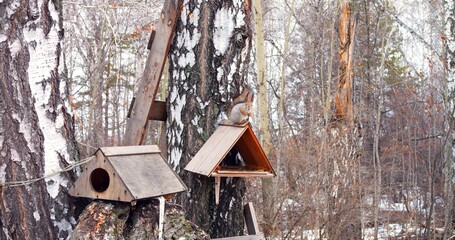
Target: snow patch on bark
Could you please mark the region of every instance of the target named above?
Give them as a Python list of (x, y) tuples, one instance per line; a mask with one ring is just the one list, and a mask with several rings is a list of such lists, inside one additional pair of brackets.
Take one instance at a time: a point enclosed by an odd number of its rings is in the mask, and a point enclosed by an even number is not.
[(29, 149), (32, 153), (36, 153), (36, 147), (32, 140), (32, 130), (30, 124), (31, 124), (29, 120), (27, 119), (22, 119), (15, 113), (11, 116), (15, 119), (20, 123), (19, 126), (19, 131), (23, 136), (27, 143), (27, 145)]
[(15, 150), (17, 149), (11, 149), (11, 160), (15, 162), (21, 162), (21, 159), (17, 151)]
[(34, 211), (33, 214), (34, 217), (37, 222), (40, 221), (41, 218), (39, 212), (38, 211)]
[(199, 123), (200, 116), (198, 116), (196, 115), (191, 121), (192, 124), (196, 127), (197, 127), (197, 131), (200, 135), (201, 134), (203, 133), (203, 129), (199, 126), (198, 121)]
[(231, 36), (234, 29), (240, 27), (245, 24), (244, 20), (243, 20), (245, 16), (243, 12), (239, 10), (242, 6), (242, 1), (234, 1), (234, 8), (223, 8), (217, 11), (215, 15), (214, 26), (213, 42), (218, 55), (224, 54), (227, 49), (229, 45), (229, 37)]
[[(183, 25), (191, 24), (195, 26), (196, 27), (198, 26), (198, 22), (200, 14), (200, 10), (196, 6), (192, 12), (189, 11), (188, 3), (186, 3), (181, 14), (182, 17), (181, 18)], [(201, 0), (197, 1), (197, 6), (200, 6), (202, 2)]]
[(179, 147), (174, 147), (172, 151), (171, 150), (170, 159), (170, 163), (172, 164), (174, 172), (175, 170), (176, 172), (179, 165), (182, 155), (182, 149), (178, 148)]
[(4, 182), (2, 183), (6, 182), (6, 171), (5, 171), (7, 166), (6, 164), (2, 164), (0, 167), (0, 182)]
[(218, 123), (228, 118), (227, 114), (224, 112), (222, 112), (218, 115), (217, 120)]
[(5, 235), (7, 240), (13, 239), (10, 237), (12, 235), (10, 234), (8, 229), (4, 226), (3, 225), (2, 231), (3, 229), (4, 237)]
[(9, 48), (12, 56), (18, 55), (16, 54), (22, 49), (22, 45), (20, 41), (17, 38), (15, 41), (9, 44)]
[(173, 165), (175, 171), (179, 165), (182, 155), (182, 150), (178, 147), (182, 144), (182, 134), (184, 129), (184, 125), (182, 121), (182, 111), (186, 103), (186, 95), (179, 96), (178, 92), (175, 86), (171, 92), (170, 97), (170, 101), (174, 104), (171, 104), (170, 110), (172, 113), (170, 116), (170, 121), (177, 126), (173, 127), (174, 131), (171, 134), (171, 143), (173, 143), (174, 148), (171, 150), (169, 158), (170, 163)]
[[(222, 77), (224, 73), (224, 71), (222, 67), (219, 67), (217, 70), (217, 81), (220, 82), (221, 82)], [(220, 92), (220, 94), (224, 94), (224, 92)]]
[(68, 231), (68, 232), (72, 231), (72, 226), (66, 219), (62, 219), (59, 221), (54, 221), (54, 226), (59, 227), (57, 228), (61, 231)]
[(8, 6), (7, 8), (6, 6), (6, 10), (8, 18), (8, 20), (11, 16), (11, 15), (15, 13), (18, 7), (19, 8), (20, 6), (22, 1), (15, 1), (11, 2)]
[[(180, 48), (184, 47), (189, 50), (194, 48), (199, 41), (201, 36), (200, 32), (194, 31), (191, 35), (190, 32), (186, 29), (185, 28), (184, 32), (177, 37), (177, 45)], [(195, 56), (194, 51), (189, 51), (179, 56), (178, 61), (179, 66), (184, 66), (189, 65), (191, 66), (195, 64)]]
[(203, 109), (207, 107), (210, 103), (210, 101), (203, 102), (201, 98), (198, 96), (196, 98), (197, 103), (198, 102), (200, 110), (201, 109)]
[(197, 31), (198, 22), (199, 18), (199, 9), (197, 8), (194, 9), (193, 12), (189, 12), (189, 8), (186, 6), (183, 11), (181, 15), (181, 19), (184, 26), (195, 26), (191, 32), (187, 29), (189, 28), (184, 29), (182, 33), (178, 35), (177, 40), (177, 45), (179, 49), (184, 48), (190, 51), (181, 54), (178, 58), (178, 65), (183, 67), (187, 65), (192, 66), (195, 64), (196, 60), (195, 55), (193, 49), (199, 41), (201, 36), (201, 33)]
[(216, 51), (217, 50), (216, 54), (220, 55), (224, 54), (229, 44), (229, 37), (234, 29), (234, 24), (233, 19), (235, 15), (231, 12), (226, 9), (222, 9), (218, 11), (217, 11), (215, 16), (215, 20), (214, 22), (215, 26), (213, 40)]
[(233, 197), (231, 197), (231, 199), (229, 203), (229, 210), (232, 210), (235, 202), (235, 198)]

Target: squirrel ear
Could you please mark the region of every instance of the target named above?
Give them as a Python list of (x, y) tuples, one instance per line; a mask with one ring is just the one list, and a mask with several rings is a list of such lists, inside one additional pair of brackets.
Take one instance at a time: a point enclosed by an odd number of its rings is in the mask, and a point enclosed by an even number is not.
[(248, 95), (247, 99), (252, 102), (254, 99), (254, 92), (252, 91), (251, 90), (248, 94)]

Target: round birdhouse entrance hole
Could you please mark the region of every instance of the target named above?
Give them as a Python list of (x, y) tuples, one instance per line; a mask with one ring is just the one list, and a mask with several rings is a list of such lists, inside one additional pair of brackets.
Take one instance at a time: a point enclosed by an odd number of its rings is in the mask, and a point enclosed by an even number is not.
[(109, 186), (110, 180), (109, 175), (107, 171), (101, 168), (97, 168), (92, 171), (90, 175), (90, 182), (93, 189), (98, 192), (104, 192)]

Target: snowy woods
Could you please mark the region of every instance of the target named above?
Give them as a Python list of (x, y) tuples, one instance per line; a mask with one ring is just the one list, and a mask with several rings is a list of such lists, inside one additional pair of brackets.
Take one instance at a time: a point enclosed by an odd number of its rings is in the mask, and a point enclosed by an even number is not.
[[(246, 235), (243, 207), (247, 202), (253, 202), (262, 236), (269, 239), (448, 239), (454, 236), (455, 129), (455, 4), (453, 0), (410, 0), (398, 1), (376, 0), (186, 0), (182, 1), (118, 0), (0, 0), (0, 239), (52, 239), (65, 238), (158, 239), (158, 200), (141, 200), (134, 204), (76, 198), (69, 195), (68, 190), (80, 175), (83, 166), (99, 147), (118, 146), (124, 144), (127, 135), (128, 112), (138, 91), (148, 91), (139, 87), (149, 53), (149, 39), (164, 15), (162, 9), (166, 3), (181, 4), (156, 99), (166, 102), (167, 121), (148, 121), (143, 144), (157, 144), (164, 158), (188, 187), (188, 192), (179, 193), (167, 202), (163, 237), (167, 239), (205, 239)], [(185, 167), (214, 132), (220, 121), (227, 118), (230, 104), (247, 84), (255, 90), (254, 115), (249, 119), (263, 149), (277, 174), (275, 178), (221, 178), (220, 203), (215, 205), (214, 179), (186, 171)], [(225, 158), (233, 164), (242, 165), (234, 149)]]

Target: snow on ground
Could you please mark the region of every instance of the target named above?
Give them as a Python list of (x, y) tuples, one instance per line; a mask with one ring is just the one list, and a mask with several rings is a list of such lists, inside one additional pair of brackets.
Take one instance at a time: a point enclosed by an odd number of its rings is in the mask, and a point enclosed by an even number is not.
[[(417, 232), (423, 232), (422, 228), (417, 229), (417, 228), (409, 226), (408, 224), (387, 224), (378, 228), (378, 239), (388, 239), (401, 236), (405, 234), (411, 234)], [(300, 236), (296, 235), (291, 239), (319, 240), (319, 234), (320, 234), (319, 230), (304, 230)], [(365, 228), (362, 235), (363, 235), (362, 239), (367, 240), (374, 240), (374, 228)]]

